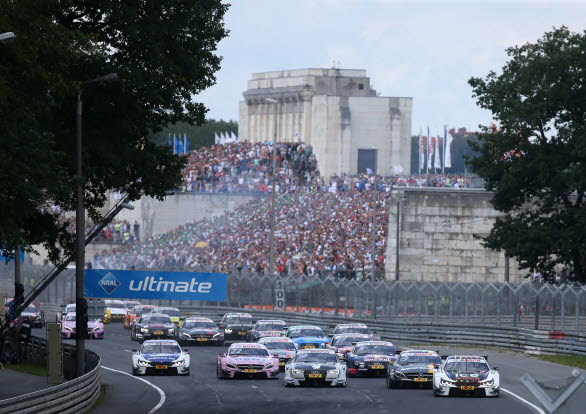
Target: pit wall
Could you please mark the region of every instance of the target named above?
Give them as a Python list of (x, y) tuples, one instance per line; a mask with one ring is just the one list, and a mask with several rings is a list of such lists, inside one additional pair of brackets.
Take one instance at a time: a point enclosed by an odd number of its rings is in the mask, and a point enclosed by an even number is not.
[[(396, 190), (393, 194), (393, 202), (390, 209), (386, 259), (386, 279), (410, 281), (469, 282), (504, 282), (506, 262), (503, 253), (484, 248), (474, 235), (487, 235), (499, 213), (490, 204), (491, 193), (482, 190), (460, 189), (411, 188)], [(521, 282), (527, 270), (519, 271), (514, 259), (509, 259), (509, 282)], [(399, 231), (397, 231), (397, 208), (399, 208)], [(397, 243), (399, 247), (397, 256)]]

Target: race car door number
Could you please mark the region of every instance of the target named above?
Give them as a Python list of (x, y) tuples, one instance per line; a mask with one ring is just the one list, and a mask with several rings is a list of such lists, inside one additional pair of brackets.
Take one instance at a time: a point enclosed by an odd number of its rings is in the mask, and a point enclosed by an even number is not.
[(162, 335), (165, 333), (162, 331), (156, 331), (155, 330), (154, 335)]
[(244, 369), (244, 372), (247, 373), (257, 373), (258, 370), (254, 369)]
[(166, 365), (156, 365), (155, 368), (158, 369), (166, 369), (169, 367)]
[(311, 378), (322, 378), (322, 374), (318, 373), (313, 373), (315, 374), (308, 374), (308, 377)]
[(205, 338), (197, 338), (197, 341), (206, 341), (209, 339)]
[(384, 369), (384, 365), (373, 365), (372, 364), (371, 369)]
[(460, 389), (463, 390), (472, 391), (476, 388), (473, 386), (461, 386)]
[(426, 382), (429, 380), (426, 378), (421, 378), (418, 377), (414, 378), (414, 381), (417, 382)]

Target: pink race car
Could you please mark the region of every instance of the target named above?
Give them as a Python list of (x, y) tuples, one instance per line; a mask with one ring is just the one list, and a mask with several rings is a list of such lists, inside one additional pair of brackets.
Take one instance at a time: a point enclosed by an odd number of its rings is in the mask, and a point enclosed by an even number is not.
[[(64, 318), (62, 322), (61, 332), (62, 338), (70, 339), (71, 338), (75, 338), (76, 334), (76, 313), (68, 313)], [(102, 322), (98, 320), (88, 320), (88, 334), (89, 338), (94, 339), (104, 339), (104, 326)]]
[(217, 361), (217, 377), (222, 379), (225, 378), (277, 378), (279, 374), (279, 361), (278, 357), (271, 356), (265, 345), (254, 343), (234, 343), (229, 348), (226, 354), (219, 354)]

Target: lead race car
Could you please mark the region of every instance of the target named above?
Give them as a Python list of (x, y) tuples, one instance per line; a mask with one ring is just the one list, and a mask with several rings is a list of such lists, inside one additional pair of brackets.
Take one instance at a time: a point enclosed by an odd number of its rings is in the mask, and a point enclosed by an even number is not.
[(348, 375), (352, 377), (357, 376), (374, 376), (378, 377), (386, 375), (388, 366), (392, 365), (397, 358), (397, 351), (391, 342), (385, 341), (364, 341), (356, 344), (352, 350), (347, 355)]
[(190, 375), (190, 358), (188, 352), (181, 349), (180, 345), (174, 340), (146, 340), (143, 344), (140, 350), (133, 350), (132, 355), (132, 375), (165, 374)]
[(463, 356), (448, 356), (443, 363), (434, 370), (433, 377), (433, 388), (434, 396), (448, 396), (457, 394), (464, 395), (476, 395), (499, 398), (500, 378), (497, 366), (490, 369), (486, 357), (465, 355)]
[(298, 349), (305, 349), (324, 348), (330, 341), (325, 335), (321, 328), (317, 326), (305, 325), (291, 326), (287, 331), (286, 336), (292, 339)]
[(346, 387), (346, 365), (339, 360), (335, 352), (329, 349), (305, 349), (297, 352), (295, 358), (285, 366), (285, 378), (284, 383), (285, 387), (304, 385), (320, 385)]
[(276, 337), (265, 337), (259, 339), (258, 343), (266, 346), (270, 354), (279, 358), (279, 366), (281, 370), (284, 370), (285, 364), (295, 357), (297, 350), (294, 342), (290, 338)]
[(410, 349), (402, 352), (396, 362), (388, 367), (387, 382), (387, 388), (396, 388), (400, 386), (410, 386), (414, 385), (421, 386), (433, 386), (433, 375), (435, 366), (441, 364), (441, 360), (437, 352), (428, 350), (414, 350)]
[(277, 378), (279, 374), (279, 360), (276, 356), (271, 356), (265, 345), (254, 343), (234, 343), (229, 348), (226, 354), (219, 354), (217, 358), (217, 377), (221, 379), (228, 378)]

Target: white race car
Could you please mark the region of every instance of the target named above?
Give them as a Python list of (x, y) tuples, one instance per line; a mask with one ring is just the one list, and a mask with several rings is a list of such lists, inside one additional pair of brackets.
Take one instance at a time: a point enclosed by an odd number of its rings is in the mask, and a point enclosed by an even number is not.
[(463, 356), (448, 356), (439, 367), (434, 369), (433, 380), (433, 388), (434, 396), (467, 395), (474, 395), (492, 397), (498, 398), (500, 385), (498, 367), (489, 368), (486, 357), (465, 355)]
[(282, 337), (263, 337), (258, 340), (258, 343), (266, 346), (270, 354), (279, 358), (279, 365), (281, 370), (284, 370), (285, 364), (295, 357), (297, 350), (294, 342), (290, 338)]
[(165, 374), (190, 375), (190, 358), (188, 352), (183, 350), (175, 340), (146, 340), (143, 344), (140, 350), (133, 350), (132, 355), (132, 375)]
[(346, 364), (341, 362), (338, 358), (334, 350), (326, 349), (303, 349), (297, 351), (295, 358), (285, 365), (285, 380), (284, 384), (286, 387), (304, 385), (321, 385), (346, 387)]

